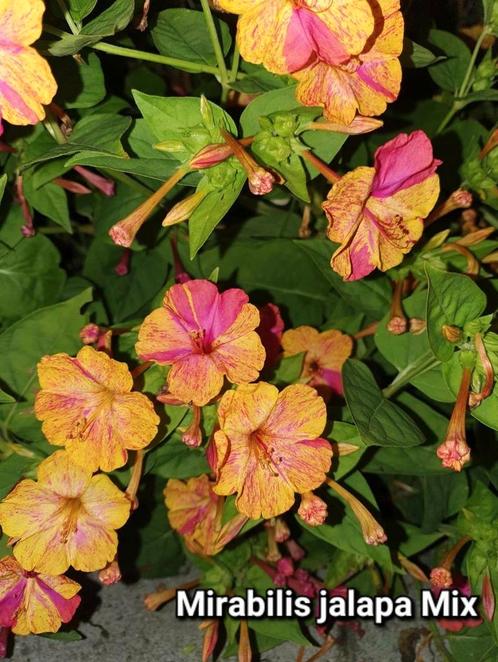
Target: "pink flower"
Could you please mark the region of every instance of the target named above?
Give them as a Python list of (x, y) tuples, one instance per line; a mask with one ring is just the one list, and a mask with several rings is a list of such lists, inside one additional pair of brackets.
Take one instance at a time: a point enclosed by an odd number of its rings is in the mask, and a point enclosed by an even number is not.
[(257, 308), (248, 302), (248, 296), (241, 289), (231, 289), (219, 294), (216, 285), (206, 280), (192, 280), (185, 283), (173, 285), (166, 293), (162, 307), (155, 310), (145, 318), (139, 332), (136, 350), (141, 359), (171, 366), (167, 379), (169, 391), (173, 396), (184, 402), (202, 406), (219, 394), (226, 376), (231, 383), (244, 384), (257, 379), (265, 361), (265, 351), (255, 330), (260, 321)]

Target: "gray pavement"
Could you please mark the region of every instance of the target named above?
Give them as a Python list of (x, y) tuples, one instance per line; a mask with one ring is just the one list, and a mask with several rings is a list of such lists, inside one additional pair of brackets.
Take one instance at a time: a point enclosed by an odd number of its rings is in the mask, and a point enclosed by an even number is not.
[[(143, 608), (143, 596), (154, 590), (161, 581), (155, 580), (142, 580), (132, 585), (120, 584), (98, 589), (95, 609), (91, 612), (85, 611), (84, 604), (80, 609), (81, 621), (77, 627), (85, 638), (78, 641), (58, 641), (39, 636), (16, 637), (11, 658), (12, 662), (158, 662), (198, 662), (201, 658), (201, 638), (198, 628), (198, 621), (176, 620), (174, 601), (153, 614)], [(415, 662), (435, 662), (440, 659), (432, 649), (426, 648), (416, 658), (416, 648), (424, 638), (424, 623), (415, 621), (398, 621), (392, 620), (380, 628), (368, 623), (361, 624), (366, 633), (361, 638), (348, 628), (334, 628), (333, 634), (342, 640), (321, 660), (333, 662)], [(294, 662), (297, 654), (297, 645), (285, 644), (262, 655), (260, 659), (275, 662)], [(184, 575), (180, 577), (166, 579), (163, 583), (171, 587), (190, 579), (192, 575)], [(95, 585), (87, 585), (82, 594), (95, 594)], [(309, 648), (305, 656), (306, 661), (317, 649)]]

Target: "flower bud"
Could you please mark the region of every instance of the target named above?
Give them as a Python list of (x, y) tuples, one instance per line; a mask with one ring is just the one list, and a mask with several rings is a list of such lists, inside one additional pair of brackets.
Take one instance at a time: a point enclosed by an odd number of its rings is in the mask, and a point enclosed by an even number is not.
[(209, 168), (215, 166), (229, 158), (233, 155), (232, 147), (225, 143), (217, 143), (215, 144), (209, 144), (198, 152), (190, 161), (190, 168), (193, 170), (199, 170)]
[(115, 193), (115, 182), (104, 177), (82, 166), (74, 166), (72, 169), (107, 197), (112, 197)]
[(120, 568), (118, 564), (117, 559), (115, 559), (109, 563), (108, 563), (106, 567), (99, 571), (98, 578), (101, 583), (106, 586), (112, 585), (118, 583), (122, 577)]
[(80, 331), (80, 337), (82, 344), (88, 345), (95, 344), (98, 340), (101, 334), (101, 330), (99, 326), (95, 324), (91, 323), (84, 326)]
[(472, 371), (469, 367), (464, 367), (461, 381), (456, 401), (449, 424), (445, 440), (437, 449), (437, 455), (442, 461), (444, 467), (460, 472), (465, 464), (470, 461), (470, 449), (466, 441), (465, 419), (471, 379)]
[(208, 192), (207, 190), (197, 190), (197, 191), (174, 205), (168, 213), (162, 222), (162, 226), (166, 227), (188, 220), (192, 214), (206, 196)]
[(453, 583), (453, 579), (451, 573), (447, 568), (441, 567), (436, 567), (431, 570), (430, 577), (430, 582), (432, 587), (441, 589), (446, 588), (450, 588)]
[(201, 623), (199, 627), (204, 633), (202, 653), (202, 662), (208, 662), (209, 658), (213, 655), (215, 649), (218, 641), (219, 629), (219, 619), (209, 619)]
[(192, 415), (193, 413), (192, 421), (182, 434), (182, 441), (188, 446), (192, 448), (199, 447), (202, 443), (202, 434), (200, 425), (201, 419), (201, 408), (194, 405), (192, 407)]
[(481, 595), (481, 600), (485, 617), (487, 621), (491, 623), (494, 619), (495, 607), (495, 597), (493, 588), (489, 574), (486, 573), (483, 578), (482, 584)]
[(425, 320), (418, 318), (410, 318), (409, 323), (409, 331), (414, 335), (419, 335), (423, 333), (426, 329), (427, 325)]
[(307, 129), (340, 133), (350, 135), (355, 135), (369, 133), (383, 126), (383, 121), (375, 118), (365, 117), (357, 115), (352, 122), (348, 125), (326, 121), (311, 122), (307, 125)]
[(275, 539), (277, 543), (282, 543), (288, 540), (290, 536), (290, 532), (289, 528), (284, 520), (279, 517), (275, 517)]
[(452, 325), (448, 325), (444, 324), (441, 329), (441, 333), (446, 340), (451, 343), (457, 343), (461, 341), (463, 337), (461, 329), (457, 327)]
[(326, 521), (328, 513), (327, 504), (320, 498), (311, 492), (307, 492), (301, 495), (301, 502), (298, 511), (299, 517), (310, 526), (320, 526)]

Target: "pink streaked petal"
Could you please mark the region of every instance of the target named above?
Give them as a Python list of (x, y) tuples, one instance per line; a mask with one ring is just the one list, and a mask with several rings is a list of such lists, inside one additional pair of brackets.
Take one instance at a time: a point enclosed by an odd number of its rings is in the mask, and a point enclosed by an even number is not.
[(418, 130), (408, 134), (401, 134), (376, 150), (375, 157), (375, 168), (376, 172), (372, 187), (372, 195), (379, 198), (388, 197), (401, 190), (412, 186), (421, 182), (434, 174), (441, 161), (434, 159), (431, 141), (423, 131)]
[(285, 47), (285, 53), (290, 73), (305, 67), (314, 58), (331, 65), (338, 64), (348, 59), (350, 53), (340, 42), (316, 14), (305, 9), (297, 9), (293, 13), (289, 26)]
[(185, 403), (192, 403), (199, 406), (204, 406), (219, 393), (223, 385), (223, 375), (217, 368), (210, 355), (200, 354), (194, 354), (175, 362), (168, 374), (168, 383), (169, 391)]
[(146, 317), (140, 328), (136, 348), (137, 353), (143, 361), (151, 360), (161, 364), (169, 364), (182, 359), (192, 353), (192, 340), (185, 325), (172, 310), (163, 307), (155, 310)]
[(59, 613), (62, 623), (68, 623), (72, 619), (76, 610), (81, 602), (80, 596), (76, 595), (68, 599), (64, 597), (55, 591), (39, 578), (37, 578), (37, 583), (40, 588), (48, 597), (50, 601), (56, 608)]
[(18, 582), (0, 601), (0, 627), (11, 627), (15, 625), (16, 621), (16, 616), (23, 599), (26, 585), (26, 578), (21, 578)]

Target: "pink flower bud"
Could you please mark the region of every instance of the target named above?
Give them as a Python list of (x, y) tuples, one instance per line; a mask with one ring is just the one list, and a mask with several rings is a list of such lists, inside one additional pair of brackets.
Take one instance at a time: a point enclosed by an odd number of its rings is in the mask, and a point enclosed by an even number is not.
[(310, 526), (320, 526), (326, 521), (328, 513), (327, 504), (320, 498), (311, 492), (306, 492), (301, 497), (301, 502), (298, 511), (298, 515)]

